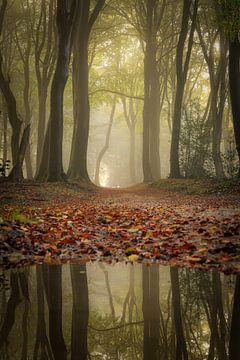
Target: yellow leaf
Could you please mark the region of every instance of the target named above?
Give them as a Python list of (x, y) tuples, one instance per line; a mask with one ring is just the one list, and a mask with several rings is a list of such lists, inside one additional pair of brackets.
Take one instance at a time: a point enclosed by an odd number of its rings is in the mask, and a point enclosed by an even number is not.
[(132, 254), (134, 255), (131, 255), (127, 258), (131, 261), (133, 261), (133, 262), (138, 260), (138, 255)]

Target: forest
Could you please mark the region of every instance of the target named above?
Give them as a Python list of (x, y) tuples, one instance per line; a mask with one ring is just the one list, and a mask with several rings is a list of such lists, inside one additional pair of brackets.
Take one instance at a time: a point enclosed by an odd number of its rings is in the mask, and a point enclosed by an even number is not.
[[(153, 266), (126, 266), (119, 264), (115, 267), (101, 264), (84, 264), (58, 265), (54, 267), (50, 265), (7, 273), (2, 286), (1, 307), (2, 326), (0, 328), (0, 353), (3, 358), (7, 355), (14, 360), (16, 353), (24, 359), (79, 359), (102, 359), (115, 360), (121, 358), (125, 360), (174, 360), (179, 358), (192, 360), (213, 359), (237, 359), (239, 352), (239, 345), (235, 346), (238, 335), (239, 317), (232, 316), (239, 311), (239, 280), (231, 276), (222, 276), (214, 271), (207, 273), (199, 271)], [(19, 337), (17, 333), (19, 327), (23, 330)], [(24, 312), (24, 316), (20, 316), (20, 308)], [(179, 314), (177, 320), (174, 314)], [(11, 323), (6, 320), (12, 318)]]
[(96, 1), (52, 0), (31, 1), (27, 0), (2, 0), (0, 18), (1, 47), (0, 52), (0, 74), (1, 102), (0, 143), (1, 175), (17, 182), (23, 178), (45, 181), (81, 181), (109, 187), (124, 187), (142, 182), (153, 182), (163, 178), (232, 178), (239, 175), (240, 133), (240, 105), (238, 100), (240, 89), (239, 60), (240, 56), (239, 29), (239, 0), (183, 0), (133, 0), (129, 1), (101, 0)]
[(240, 72), (240, 0), (0, 0), (0, 359), (7, 360), (94, 360), (239, 360), (240, 348)]

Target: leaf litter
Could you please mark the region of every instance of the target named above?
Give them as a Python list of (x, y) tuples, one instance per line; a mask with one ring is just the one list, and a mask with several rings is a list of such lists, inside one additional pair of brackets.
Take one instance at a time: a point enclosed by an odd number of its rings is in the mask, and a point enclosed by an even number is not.
[[(56, 196), (44, 201), (34, 201), (34, 206), (30, 205), (32, 196), (31, 189), (24, 198), (24, 206), (21, 207), (23, 199), (16, 204), (12, 202), (3, 204), (1, 213), (0, 230), (0, 268), (7, 268), (28, 264), (43, 263), (53, 264), (70, 261), (81, 261), (85, 262), (98, 260), (110, 263), (119, 261), (153, 263), (182, 266), (195, 267), (206, 269), (218, 269), (227, 273), (240, 273), (240, 214), (239, 199), (235, 197), (231, 199), (223, 198), (218, 199), (212, 196), (194, 196), (172, 193), (165, 190), (160, 190), (145, 188), (139, 190), (134, 188), (127, 190), (96, 190), (84, 195), (79, 191), (61, 196)], [(34, 194), (34, 199), (39, 198)]]

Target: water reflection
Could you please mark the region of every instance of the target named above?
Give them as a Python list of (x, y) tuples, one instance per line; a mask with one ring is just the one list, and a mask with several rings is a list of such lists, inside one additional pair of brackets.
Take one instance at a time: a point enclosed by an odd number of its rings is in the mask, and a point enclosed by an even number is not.
[(47, 265), (8, 271), (1, 274), (0, 299), (0, 359), (31, 359), (35, 360), (56, 359), (76, 359), (171, 360), (198, 360), (202, 359), (215, 360), (239, 359), (240, 353), (240, 277), (226, 276), (215, 271), (211, 272), (154, 266), (117, 264), (113, 266), (100, 263), (93, 264)]

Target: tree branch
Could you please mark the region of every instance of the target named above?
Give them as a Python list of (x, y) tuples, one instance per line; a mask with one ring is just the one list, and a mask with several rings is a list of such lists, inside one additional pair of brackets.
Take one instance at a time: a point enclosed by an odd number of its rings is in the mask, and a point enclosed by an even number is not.
[(90, 34), (92, 28), (97, 18), (105, 3), (105, 0), (98, 0), (98, 1), (89, 19), (88, 24), (88, 34)]
[(90, 92), (89, 91), (89, 95), (92, 95), (98, 92), (107, 92), (119, 95), (119, 96), (123, 96), (125, 97), (134, 99), (143, 101), (144, 99), (144, 97), (142, 96), (134, 96), (123, 93), (122, 92), (108, 89), (103, 89), (105, 88), (101, 89), (94, 90)]

